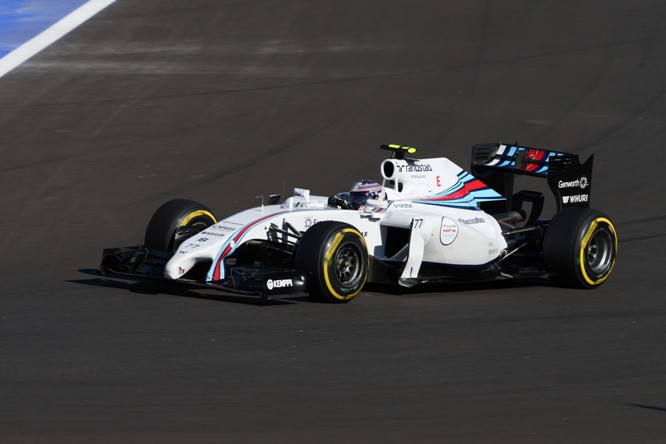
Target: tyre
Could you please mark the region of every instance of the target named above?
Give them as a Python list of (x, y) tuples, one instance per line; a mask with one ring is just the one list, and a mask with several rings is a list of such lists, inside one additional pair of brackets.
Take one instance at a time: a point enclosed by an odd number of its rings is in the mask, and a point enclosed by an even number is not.
[(369, 265), (369, 259), (365, 240), (359, 231), (351, 225), (334, 221), (319, 222), (305, 232), (298, 245), (295, 252), (294, 265), (296, 269), (310, 272), (310, 295), (312, 299), (322, 302), (345, 303), (357, 296), (362, 289), (368, 275)]
[(149, 248), (157, 249), (165, 252), (174, 253), (183, 241), (217, 222), (216, 218), (210, 209), (204, 205), (190, 200), (176, 199), (167, 202), (157, 209), (150, 220), (145, 235), (144, 245)]
[(546, 229), (543, 241), (543, 250), (544, 266), (551, 280), (558, 285), (576, 288), (595, 288), (603, 284), (612, 272), (616, 259), (618, 242), (617, 233), (613, 224), (607, 216), (597, 211), (586, 208), (572, 207), (567, 208), (556, 214)]

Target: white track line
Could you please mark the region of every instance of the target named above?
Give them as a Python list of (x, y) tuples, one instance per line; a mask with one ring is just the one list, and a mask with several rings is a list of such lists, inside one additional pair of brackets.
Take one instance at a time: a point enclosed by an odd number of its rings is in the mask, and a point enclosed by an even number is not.
[(116, 0), (90, 0), (33, 38), (8, 54), (0, 60), (0, 78), (65, 35), (86, 21), (105, 8), (112, 4)]

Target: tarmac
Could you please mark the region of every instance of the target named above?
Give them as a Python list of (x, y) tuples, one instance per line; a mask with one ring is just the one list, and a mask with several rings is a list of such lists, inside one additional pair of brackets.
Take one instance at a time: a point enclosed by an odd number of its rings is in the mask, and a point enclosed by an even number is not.
[[(666, 151), (663, 146), (666, 135), (666, 3), (658, 1), (479, 1), (330, 0), (233, 1), (119, 0), (94, 18), (0, 80), (0, 209), (0, 442), (5, 443), (406, 443), (662, 443), (666, 434), (666, 304), (661, 279), (666, 258)], [(497, 285), (437, 286), (405, 291), (370, 287), (348, 305), (327, 305), (301, 300), (270, 304), (209, 290), (104, 281), (94, 274), (103, 248), (140, 244), (151, 213), (166, 200), (185, 197), (205, 203), (222, 216), (259, 204), (256, 195), (287, 194), (295, 187), (310, 188), (313, 194), (333, 195), (361, 179), (379, 179), (382, 142), (419, 147), (419, 156), (445, 156), (467, 168), (473, 144), (510, 142), (595, 156), (592, 206), (612, 217), (619, 232), (619, 255), (613, 276), (595, 291), (566, 290), (535, 281)]]

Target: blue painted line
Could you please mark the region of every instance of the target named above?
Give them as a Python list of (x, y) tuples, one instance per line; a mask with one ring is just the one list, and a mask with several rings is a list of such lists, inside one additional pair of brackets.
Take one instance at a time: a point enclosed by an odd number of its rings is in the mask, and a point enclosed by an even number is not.
[(0, 0), (0, 77), (21, 64), (114, 2), (116, 0)]
[(87, 0), (11, 0), (0, 2), (0, 59), (51, 26), (61, 19), (87, 2)]

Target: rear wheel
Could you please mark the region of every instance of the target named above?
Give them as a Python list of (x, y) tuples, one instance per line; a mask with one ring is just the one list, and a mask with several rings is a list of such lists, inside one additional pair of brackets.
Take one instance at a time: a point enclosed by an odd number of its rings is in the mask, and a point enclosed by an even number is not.
[(544, 266), (552, 281), (560, 285), (577, 288), (595, 288), (604, 283), (611, 273), (615, 263), (618, 242), (617, 235), (614, 225), (608, 217), (600, 212), (585, 208), (572, 207), (564, 209), (553, 218), (546, 230), (543, 241)]
[(146, 231), (144, 245), (149, 248), (153, 248), (167, 252), (174, 253), (183, 241), (217, 222), (216, 218), (211, 210), (204, 205), (194, 201), (182, 199), (175, 199), (167, 202), (158, 208), (151, 218)]
[(301, 270), (309, 272), (311, 277), (310, 295), (315, 300), (322, 302), (345, 303), (356, 297), (361, 290), (367, 278), (369, 267), (369, 261), (366, 243), (360, 232), (351, 225), (333, 221), (319, 222), (305, 232), (296, 249), (294, 263), (295, 268)]

